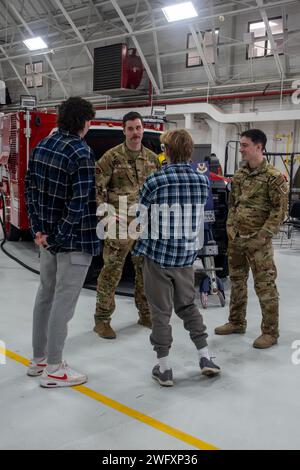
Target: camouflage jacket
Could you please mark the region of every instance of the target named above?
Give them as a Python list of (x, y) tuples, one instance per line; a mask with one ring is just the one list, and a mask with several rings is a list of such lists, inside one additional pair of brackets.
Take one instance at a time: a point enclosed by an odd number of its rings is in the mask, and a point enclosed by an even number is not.
[(118, 214), (119, 206), (119, 196), (127, 196), (127, 204), (128, 208), (139, 201), (139, 190), (143, 184), (147, 176), (160, 168), (160, 164), (155, 153), (143, 146), (139, 155), (134, 159), (130, 156), (124, 142), (106, 152), (96, 163), (96, 190), (97, 206), (106, 202), (114, 206)]
[(229, 210), (227, 222), (227, 232), (230, 240), (234, 239), (238, 232), (241, 237), (249, 238), (262, 231), (263, 235), (271, 237), (278, 232), (280, 226), (283, 222), (286, 214), (289, 187), (284, 175), (276, 168), (264, 160), (258, 168), (252, 170), (247, 166), (237, 171), (234, 176), (232, 182), (232, 187), (229, 199)]

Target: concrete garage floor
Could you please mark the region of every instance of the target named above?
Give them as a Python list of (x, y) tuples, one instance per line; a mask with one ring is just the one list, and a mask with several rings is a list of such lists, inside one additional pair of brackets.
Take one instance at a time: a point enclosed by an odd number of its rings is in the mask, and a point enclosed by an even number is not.
[[(118, 336), (112, 341), (101, 339), (92, 331), (95, 296), (93, 291), (83, 290), (74, 317), (69, 326), (69, 335), (64, 356), (71, 366), (88, 374), (89, 380), (83, 390), (67, 388), (48, 390), (39, 387), (37, 378), (26, 377), (26, 366), (19, 362), (31, 357), (31, 332), (33, 303), (38, 284), (38, 276), (26, 270), (0, 252), (0, 341), (4, 342), (10, 357), (6, 357), (6, 364), (0, 365), (0, 420), (1, 424), (0, 449), (188, 449), (217, 447), (223, 449), (300, 449), (299, 409), (300, 365), (292, 364), (292, 343), (300, 338), (299, 304), (300, 268), (300, 249), (276, 247), (278, 286), (281, 297), (281, 324), (279, 345), (264, 351), (253, 349), (252, 342), (260, 333), (260, 311), (251, 280), (249, 289), (248, 328), (246, 334), (223, 337), (213, 335), (214, 327), (227, 320), (228, 306), (221, 308), (216, 299), (211, 299), (209, 308), (203, 311), (209, 334), (209, 347), (222, 369), (220, 377), (209, 379), (201, 376), (194, 347), (176, 315), (172, 319), (174, 341), (171, 355), (175, 384), (173, 388), (162, 388), (151, 379), (151, 370), (156, 361), (149, 340), (149, 330), (136, 325), (137, 313), (131, 298), (118, 297), (116, 310), (112, 322)], [(16, 252), (30, 259), (30, 251), (20, 245), (6, 243), (7, 250)], [(228, 302), (229, 286), (228, 281), (225, 285)]]

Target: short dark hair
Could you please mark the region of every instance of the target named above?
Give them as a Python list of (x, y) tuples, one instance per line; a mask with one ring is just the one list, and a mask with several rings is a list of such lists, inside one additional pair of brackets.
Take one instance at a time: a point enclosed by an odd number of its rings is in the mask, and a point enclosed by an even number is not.
[(175, 129), (177, 130), (168, 131), (164, 133), (160, 136), (160, 142), (166, 146), (168, 150), (168, 154), (172, 163), (179, 163), (188, 162), (191, 158), (194, 148), (194, 143), (192, 138), (190, 134), (184, 129)]
[(264, 132), (258, 129), (250, 129), (241, 133), (241, 137), (245, 137), (250, 139), (252, 142), (256, 144), (261, 143), (262, 145), (262, 150), (265, 150), (266, 145), (267, 141), (267, 138)]
[(71, 97), (66, 100), (62, 102), (58, 109), (58, 116), (57, 121), (58, 127), (71, 133), (72, 134), (78, 134), (84, 128), (86, 121), (92, 120), (95, 116), (95, 112), (91, 103), (90, 102), (79, 97)]
[(142, 116), (137, 112), (131, 111), (123, 116), (123, 127), (125, 127), (126, 122), (130, 120), (140, 119), (143, 126), (144, 128), (144, 124)]

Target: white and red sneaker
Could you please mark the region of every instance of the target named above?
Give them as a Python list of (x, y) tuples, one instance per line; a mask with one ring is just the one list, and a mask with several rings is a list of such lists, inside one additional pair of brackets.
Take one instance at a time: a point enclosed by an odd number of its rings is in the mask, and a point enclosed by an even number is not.
[(33, 359), (31, 360), (27, 370), (27, 375), (32, 377), (39, 376), (42, 374), (47, 365), (47, 363), (46, 358), (45, 358), (38, 362), (37, 362)]
[(40, 386), (47, 388), (64, 387), (78, 385), (85, 383), (88, 379), (86, 375), (78, 372), (70, 368), (64, 360), (60, 365), (60, 366), (56, 371), (52, 372), (45, 368), (40, 379)]

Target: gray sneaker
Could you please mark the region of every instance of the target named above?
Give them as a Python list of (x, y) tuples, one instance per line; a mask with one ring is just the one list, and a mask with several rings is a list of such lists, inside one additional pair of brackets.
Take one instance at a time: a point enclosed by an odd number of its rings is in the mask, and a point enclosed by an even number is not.
[(169, 387), (172, 386), (173, 386), (173, 378), (172, 369), (169, 369), (167, 370), (162, 373), (159, 368), (159, 364), (155, 365), (152, 371), (152, 377), (159, 382), (160, 385)]
[(206, 357), (202, 357), (200, 360), (200, 363), (199, 363), (202, 374), (207, 376), (212, 377), (220, 373), (220, 367), (213, 363), (212, 358), (208, 359)]

